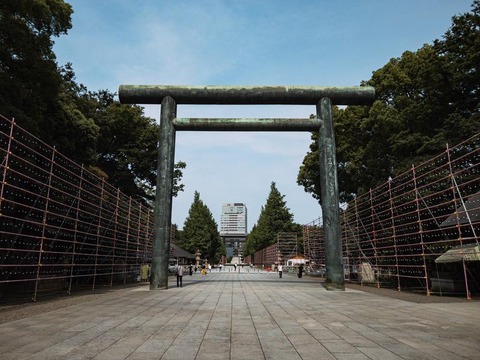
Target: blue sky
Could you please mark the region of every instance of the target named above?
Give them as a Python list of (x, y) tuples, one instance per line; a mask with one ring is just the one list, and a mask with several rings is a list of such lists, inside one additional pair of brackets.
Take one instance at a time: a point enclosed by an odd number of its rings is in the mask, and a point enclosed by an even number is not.
[[(69, 0), (75, 12), (72, 17), (73, 27), (67, 35), (56, 39), (54, 49), (59, 64), (72, 63), (78, 81), (92, 91), (106, 89), (117, 93), (119, 85), (277, 85), (356, 86), (386, 64), (391, 58), (400, 57), (405, 50), (415, 51), (423, 45), (441, 37), (451, 25), (451, 16), (470, 11), (471, 0), (366, 0), (362, 1), (346, 0), (136, 0)], [(248, 209), (248, 229), (254, 225), (269, 194), (271, 181), (275, 181), (297, 223), (306, 224), (321, 216), (320, 204), (295, 183), (299, 168), (311, 142), (309, 133), (177, 132), (176, 159), (187, 163), (183, 179), (186, 190), (174, 199), (172, 221), (182, 227), (197, 190), (219, 225), (222, 204), (226, 202), (244, 202)], [(313, 106), (189, 106), (178, 106), (178, 117), (290, 117), (305, 118), (316, 111)], [(145, 106), (145, 115), (159, 120), (160, 106)]]

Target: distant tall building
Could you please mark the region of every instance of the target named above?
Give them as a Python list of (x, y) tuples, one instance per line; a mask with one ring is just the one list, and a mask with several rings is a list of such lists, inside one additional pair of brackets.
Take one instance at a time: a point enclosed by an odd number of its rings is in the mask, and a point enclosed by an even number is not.
[(241, 203), (223, 203), (220, 226), (220, 234), (224, 242), (226, 249), (227, 257), (242, 256), (242, 252), (245, 242), (247, 234), (247, 209), (245, 204)]
[(246, 235), (247, 229), (247, 209), (244, 203), (224, 203), (222, 207), (221, 221), (220, 232), (221, 235)]

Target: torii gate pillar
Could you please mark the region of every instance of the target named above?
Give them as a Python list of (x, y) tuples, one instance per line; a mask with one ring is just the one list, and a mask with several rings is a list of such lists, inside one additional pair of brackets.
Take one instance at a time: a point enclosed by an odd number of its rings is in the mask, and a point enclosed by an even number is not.
[[(326, 277), (326, 289), (331, 290), (345, 290), (340, 221), (336, 155), (332, 116), (332, 105), (369, 105), (374, 101), (375, 93), (373, 87), (351, 87), (249, 86), (183, 86), (121, 85), (119, 89), (119, 98), (122, 103), (133, 104), (161, 104), (161, 113), (159, 139), (156, 192), (150, 289), (168, 289), (168, 262), (169, 258), (175, 146), (175, 133), (180, 130), (219, 131), (318, 131), (319, 137), (318, 141), (321, 183), (321, 203), (324, 229)], [(315, 119), (176, 119), (176, 104), (266, 104), (317, 105), (317, 115)]]
[(323, 98), (317, 105), (317, 116), (320, 121), (320, 126), (318, 135), (319, 161), (320, 169), (321, 201), (325, 250), (326, 282), (326, 288), (329, 290), (345, 290), (344, 277), (343, 258), (341, 236), (341, 227), (339, 209), (339, 197), (336, 156), (336, 150), (333, 127), (332, 106), (329, 98)]

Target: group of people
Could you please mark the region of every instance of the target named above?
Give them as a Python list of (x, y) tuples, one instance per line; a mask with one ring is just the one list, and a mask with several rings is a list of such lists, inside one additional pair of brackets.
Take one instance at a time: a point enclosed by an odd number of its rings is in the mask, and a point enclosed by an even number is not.
[[(184, 270), (182, 265), (178, 265), (176, 270), (177, 286), (178, 287), (183, 287), (183, 274)], [(207, 265), (202, 265), (201, 268), (201, 272), (202, 276), (206, 276), (207, 272), (207, 268), (210, 273), (211, 271), (211, 265), (209, 264)], [(304, 269), (303, 268), (303, 264), (299, 264), (298, 270), (297, 274), (298, 278), (302, 278)], [(188, 267), (189, 271), (189, 275), (191, 276), (193, 275), (193, 271), (197, 272), (197, 266), (193, 266), (191, 263)], [(279, 276), (279, 278), (282, 278), (283, 272), (283, 265), (279, 264), (277, 268)]]
[[(298, 272), (297, 274), (298, 278), (302, 278), (303, 274), (303, 264), (300, 264), (298, 268)], [(279, 264), (277, 268), (279, 276), (279, 278), (282, 278), (283, 272), (283, 265), (281, 264)]]
[[(182, 265), (178, 265), (175, 273), (177, 281), (177, 287), (183, 287), (183, 275), (184, 269)], [(211, 266), (212, 265), (208, 264), (206, 265), (202, 265), (201, 268), (201, 272), (202, 276), (206, 276), (208, 268), (208, 272), (211, 272)], [(197, 266), (193, 266), (191, 263), (188, 267), (189, 271), (189, 275), (192, 276), (194, 271), (196, 273), (198, 269)]]

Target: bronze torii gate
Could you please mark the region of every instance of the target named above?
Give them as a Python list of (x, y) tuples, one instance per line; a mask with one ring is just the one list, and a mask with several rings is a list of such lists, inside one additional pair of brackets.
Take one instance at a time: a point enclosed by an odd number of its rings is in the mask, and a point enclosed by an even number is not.
[[(126, 104), (161, 104), (155, 209), (154, 218), (153, 243), (150, 289), (168, 289), (168, 268), (170, 241), (175, 143), (176, 130), (214, 131), (318, 131), (318, 137), (321, 189), (321, 203), (325, 240), (326, 288), (330, 290), (344, 290), (344, 274), (342, 252), (336, 155), (332, 116), (332, 105), (369, 105), (374, 101), (375, 93), (373, 87), (325, 87), (303, 86), (184, 86), (122, 85), (118, 88), (120, 102)], [(177, 104), (249, 104), (258, 105), (262, 104), (291, 105), (316, 105), (316, 117), (312, 119), (244, 119), (232, 118), (222, 119), (176, 118)]]

